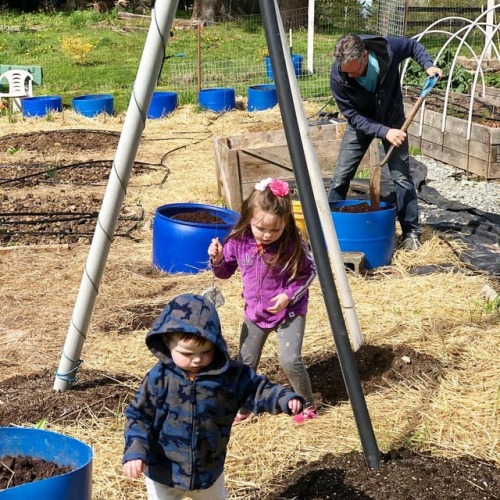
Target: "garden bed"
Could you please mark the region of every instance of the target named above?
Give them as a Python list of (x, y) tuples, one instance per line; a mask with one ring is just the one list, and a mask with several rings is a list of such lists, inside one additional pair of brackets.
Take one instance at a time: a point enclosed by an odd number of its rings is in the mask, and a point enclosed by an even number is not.
[[(491, 103), (488, 99), (475, 99), (469, 140), (467, 140), (467, 128), (470, 103), (470, 96), (454, 93), (451, 97), (448, 106), (445, 128), (442, 128), (444, 103), (444, 94), (434, 91), (426, 98), (423, 109), (423, 123), (421, 123), (422, 117), (422, 112), (418, 112), (408, 130), (410, 145), (420, 150), (423, 154), (486, 179), (500, 179), (500, 107)], [(409, 114), (418, 95), (417, 91), (408, 91), (405, 98), (405, 113)]]
[[(264, 178), (271, 177), (283, 179), (295, 184), (295, 179), (284, 130), (279, 130), (219, 138), (214, 139), (214, 149), (219, 193), (224, 199), (229, 208), (233, 210), (239, 210), (242, 202), (252, 190), (255, 183)], [(311, 126), (310, 130), (322, 176), (329, 179), (331, 177), (346, 126), (345, 122), (334, 124)], [(373, 141), (359, 168), (370, 167), (379, 162), (377, 143)]]

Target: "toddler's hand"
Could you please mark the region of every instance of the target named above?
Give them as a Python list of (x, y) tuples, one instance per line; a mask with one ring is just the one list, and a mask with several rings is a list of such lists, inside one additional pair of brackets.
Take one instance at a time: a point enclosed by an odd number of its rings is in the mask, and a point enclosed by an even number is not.
[(208, 249), (208, 254), (212, 263), (216, 265), (217, 265), (222, 261), (223, 255), (223, 246), (220, 242), (218, 238), (214, 238), (211, 243)]
[(140, 476), (140, 474), (144, 472), (146, 465), (142, 460), (138, 459), (126, 462), (123, 466), (123, 472), (126, 477), (130, 479), (136, 478)]
[(302, 409), (303, 405), (300, 399), (296, 398), (292, 398), (288, 403), (288, 407), (292, 413), (294, 415), (298, 414)]
[(273, 306), (267, 308), (267, 311), (273, 314), (277, 314), (288, 306), (290, 302), (290, 300), (286, 294), (282, 293), (270, 299), (271, 301), (275, 302)]

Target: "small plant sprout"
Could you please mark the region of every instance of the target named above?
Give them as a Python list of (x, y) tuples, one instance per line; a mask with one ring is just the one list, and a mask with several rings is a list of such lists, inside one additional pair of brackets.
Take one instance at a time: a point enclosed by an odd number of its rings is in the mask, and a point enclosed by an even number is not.
[(47, 423), (46, 419), (41, 419), (34, 425), (35, 429), (45, 429)]

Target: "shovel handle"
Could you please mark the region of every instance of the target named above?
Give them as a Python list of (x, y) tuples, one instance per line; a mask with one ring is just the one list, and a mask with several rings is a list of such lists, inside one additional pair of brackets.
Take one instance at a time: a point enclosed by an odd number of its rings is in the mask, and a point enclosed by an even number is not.
[[(409, 126), (413, 120), (416, 114), (420, 108), (426, 96), (423, 96), (418, 98), (402, 126), (400, 130), (406, 132)], [(391, 145), (389, 149), (379, 165), (382, 166), (388, 162), (392, 155), (395, 147), (394, 145)]]

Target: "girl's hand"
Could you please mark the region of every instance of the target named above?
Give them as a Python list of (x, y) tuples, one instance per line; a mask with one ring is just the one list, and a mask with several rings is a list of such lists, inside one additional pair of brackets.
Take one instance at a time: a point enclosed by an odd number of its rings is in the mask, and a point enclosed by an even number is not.
[(277, 314), (288, 306), (290, 302), (290, 300), (286, 294), (282, 293), (278, 295), (269, 300), (275, 302), (273, 306), (267, 308), (267, 311), (273, 314)]
[(214, 238), (211, 243), (208, 249), (208, 254), (212, 263), (216, 265), (217, 265), (222, 261), (223, 257), (223, 246), (220, 242), (218, 238)]
[(126, 477), (130, 479), (136, 478), (140, 476), (140, 474), (144, 472), (146, 465), (142, 460), (138, 459), (126, 462), (123, 466), (123, 472)]
[(297, 398), (292, 398), (288, 403), (288, 407), (292, 413), (294, 415), (298, 414), (302, 409), (303, 406), (301, 400)]

